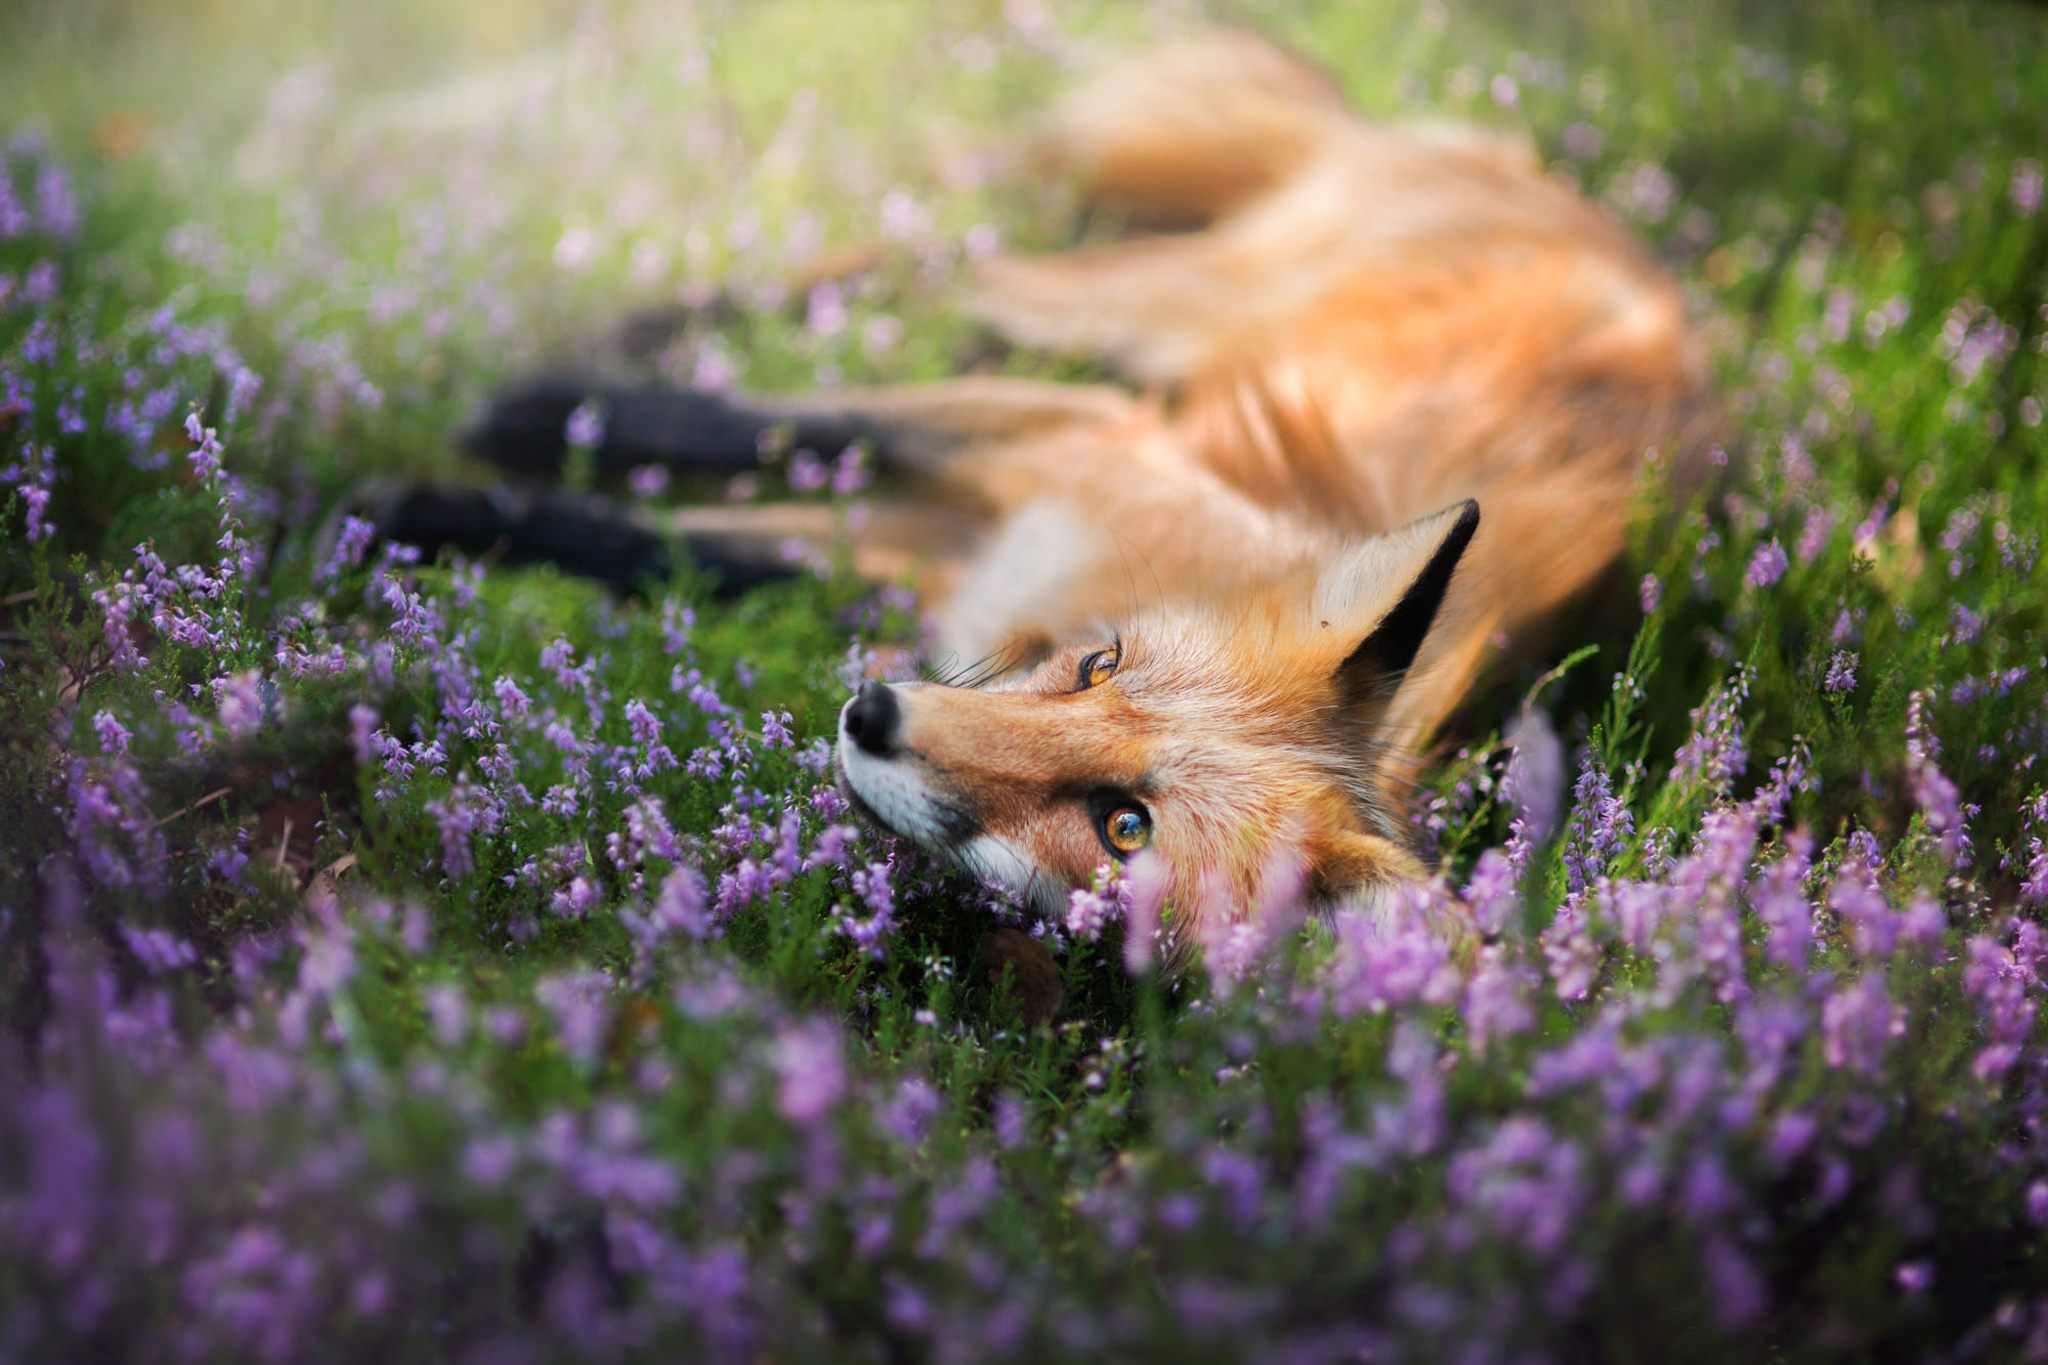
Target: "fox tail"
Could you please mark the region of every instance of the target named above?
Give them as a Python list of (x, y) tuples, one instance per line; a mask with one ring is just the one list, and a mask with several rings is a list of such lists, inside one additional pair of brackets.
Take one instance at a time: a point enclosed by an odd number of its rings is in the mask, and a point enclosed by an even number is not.
[(1529, 210), (1522, 198), (1501, 190), (1534, 166), (1527, 145), (1451, 125), (1380, 126), (1360, 118), (1332, 79), (1309, 62), (1251, 33), (1223, 30), (1181, 40), (1112, 67), (1056, 106), (1039, 143), (1043, 167), (1075, 178), (1090, 202), (1119, 210), (1135, 227), (1181, 229), (1047, 256), (997, 258), (983, 266), (970, 306), (985, 320), (1025, 347), (1096, 354), (1138, 380), (1171, 384), (1187, 378), (1221, 343), (1313, 302), (1344, 270), (1415, 239), (1481, 232)]
[(1077, 177), (1090, 198), (1112, 204), (1144, 220), (1203, 227), (1290, 182), (1352, 115), (1343, 94), (1325, 72), (1269, 42), (1246, 33), (1218, 31), (1158, 48), (1112, 69), (1072, 93), (1056, 108), (1043, 136), (1040, 153), (1053, 165)]
[(1044, 125), (1037, 150), (1043, 170), (1073, 177), (1090, 203), (1112, 208), (1139, 225), (1195, 230), (1042, 256), (1005, 256), (983, 264), (969, 306), (983, 320), (1024, 347), (1096, 354), (1141, 381), (1181, 381), (1241, 319), (1235, 304), (1271, 276), (1262, 261), (1242, 259), (1256, 243), (1228, 239), (1261, 233), (1245, 221), (1303, 177), (1356, 120), (1330, 77), (1304, 60), (1248, 33), (1221, 31), (1185, 39), (1115, 65), (1062, 100)]

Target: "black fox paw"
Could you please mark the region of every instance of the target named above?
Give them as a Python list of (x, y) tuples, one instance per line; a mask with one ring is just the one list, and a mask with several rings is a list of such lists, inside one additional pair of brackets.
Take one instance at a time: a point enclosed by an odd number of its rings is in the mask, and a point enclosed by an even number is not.
[(505, 388), (495, 395), (480, 418), (463, 433), (460, 443), (466, 452), (510, 472), (538, 476), (560, 474), (568, 447), (568, 425), (572, 416), (595, 391), (596, 385), (568, 376), (542, 376)]
[[(566, 573), (602, 582), (622, 597), (646, 592), (671, 580), (676, 567), (669, 541), (623, 506), (601, 496), (511, 485), (483, 489), (426, 483), (398, 483), (367, 488), (337, 514), (315, 549), (321, 560), (331, 555), (343, 517), (353, 515), (374, 527), (375, 541), (411, 545), (430, 559), (446, 549), (511, 565), (550, 563)], [(712, 575), (714, 596), (726, 597), (795, 576), (797, 570), (760, 537), (695, 532), (681, 541), (689, 560)]]
[(684, 474), (727, 477), (759, 468), (763, 448), (785, 427), (802, 444), (836, 453), (862, 434), (851, 421), (823, 418), (798, 425), (719, 393), (654, 385), (632, 386), (604, 385), (571, 375), (543, 375), (502, 390), (462, 437), (466, 452), (513, 473), (534, 477), (559, 475), (569, 446), (571, 420), (588, 403), (596, 473), (615, 478), (640, 465), (657, 464)]
[(429, 560), (447, 548), (475, 558), (492, 557), (508, 564), (553, 563), (567, 573), (598, 580), (623, 596), (669, 580), (675, 568), (664, 538), (605, 497), (505, 486), (483, 489), (431, 484), (389, 484), (367, 489), (342, 510), (372, 524), (378, 541), (416, 546)]

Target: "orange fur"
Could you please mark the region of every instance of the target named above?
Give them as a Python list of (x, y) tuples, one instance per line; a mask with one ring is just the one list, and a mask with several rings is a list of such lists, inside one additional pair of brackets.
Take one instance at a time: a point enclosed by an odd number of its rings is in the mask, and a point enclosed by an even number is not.
[[(1524, 647), (1617, 559), (1644, 454), (1654, 448), (1676, 486), (1697, 479), (1713, 418), (1703, 359), (1676, 291), (1631, 237), (1509, 145), (1468, 131), (1384, 128), (1354, 117), (1322, 74), (1255, 38), (1221, 33), (1160, 50), (1089, 85), (1054, 118), (1047, 152), (1103, 197), (1200, 231), (988, 266), (974, 306), (1025, 344), (1091, 351), (1151, 387), (1146, 395), (985, 379), (833, 397), (832, 403), (889, 423), (921, 478), (902, 504), (886, 508), (861, 548), (879, 572), (909, 571), (940, 612), (942, 644), (970, 657), (1023, 642), (1053, 652), (1031, 675), (979, 691), (914, 684), (849, 702), (839, 743), (842, 783), (882, 822), (1053, 907), (1103, 861), (1102, 801), (1129, 800), (1151, 817), (1151, 848), (1200, 940), (1248, 911), (1282, 842), (1306, 858), (1311, 888), (1335, 897), (1421, 874), (1390, 793), (1503, 637)], [(1114, 676), (1082, 687), (1075, 670), (1126, 621)], [(1477, 532), (1451, 513), (1469, 498), (1484, 508)], [(1419, 654), (1398, 638), (1420, 620)]]

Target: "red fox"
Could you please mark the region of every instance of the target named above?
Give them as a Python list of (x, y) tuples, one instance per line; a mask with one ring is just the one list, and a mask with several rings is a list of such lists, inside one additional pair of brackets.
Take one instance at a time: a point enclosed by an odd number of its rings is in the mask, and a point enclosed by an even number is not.
[[(1043, 656), (1034, 669), (981, 687), (866, 681), (841, 710), (836, 745), (838, 782), (865, 818), (1052, 911), (1107, 860), (1147, 859), (1194, 944), (1252, 913), (1271, 867), (1293, 866), (1312, 904), (1368, 897), (1426, 872), (1408, 838), (1399, 795), (1422, 746), (1501, 644), (1527, 649), (1548, 621), (1619, 558), (1637, 477), (1652, 452), (1676, 487), (1700, 475), (1714, 414), (1705, 361), (1677, 291), (1634, 238), (1508, 143), (1469, 129), (1385, 126), (1360, 119), (1322, 72), (1260, 39), (1229, 32), (1177, 42), (1114, 69), (1067, 100), (1051, 119), (1044, 152), (1099, 201), (1194, 228), (1039, 258), (997, 258), (980, 271), (971, 307), (1018, 344), (1093, 353), (1142, 388), (1066, 385), (989, 377), (780, 400), (541, 379), (505, 396), (470, 436), (476, 451), (525, 471), (558, 465), (567, 413), (596, 392), (607, 413), (599, 466), (620, 470), (652, 460), (713, 472), (752, 467), (769, 431), (818, 450), (868, 441), (888, 482), (854, 544), (855, 567), (880, 580), (911, 582), (937, 613), (939, 648), (972, 658), (1021, 648)], [(772, 566), (786, 538), (828, 534), (826, 509), (773, 506), (684, 508), (675, 523), (692, 550), (743, 583)], [(501, 495), (466, 537), (488, 543), (545, 520), (547, 556), (591, 555), (554, 512)], [(448, 540), (445, 504), (387, 507), (387, 530), (404, 538)], [(596, 557), (634, 565), (647, 540)]]

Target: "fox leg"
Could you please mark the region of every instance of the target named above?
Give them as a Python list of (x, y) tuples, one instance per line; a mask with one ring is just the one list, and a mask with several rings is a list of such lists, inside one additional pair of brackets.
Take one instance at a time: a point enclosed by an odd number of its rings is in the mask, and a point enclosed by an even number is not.
[[(855, 572), (876, 583), (909, 583), (927, 601), (941, 600), (956, 588), (963, 563), (985, 528), (985, 518), (943, 500), (878, 499), (851, 513), (819, 503), (684, 506), (649, 515), (603, 497), (521, 485), (480, 488), (432, 484), (394, 484), (370, 489), (345, 510), (375, 526), (378, 539), (417, 547), (430, 557), (445, 548), (514, 565), (548, 563), (570, 574), (598, 580), (623, 596), (664, 583), (677, 567), (670, 546), (679, 545), (687, 561), (712, 573), (714, 596), (726, 597), (790, 577), (848, 551)], [(341, 522), (338, 517), (323, 535), (319, 556), (329, 554)]]
[[(433, 484), (395, 484), (372, 489), (358, 497), (345, 511), (372, 524), (379, 540), (415, 546), (430, 557), (447, 547), (473, 557), (493, 557), (509, 564), (551, 563), (569, 574), (598, 580), (623, 596), (666, 581), (675, 569), (667, 537), (622, 506), (602, 497), (511, 484), (485, 489)], [(714, 574), (716, 595), (732, 595), (798, 572), (778, 541), (708, 525), (700, 529), (673, 528), (690, 560)], [(339, 530), (339, 517), (322, 537), (330, 546)]]
[[(605, 386), (558, 375), (537, 379), (503, 392), (463, 438), (467, 449), (518, 476), (547, 475), (561, 470), (569, 415), (592, 398), (604, 408), (604, 435), (595, 452), (599, 471), (617, 474), (648, 462), (703, 474), (728, 476), (759, 469), (764, 453), (778, 443), (832, 452), (860, 440), (875, 450), (884, 472), (927, 487), (909, 499), (870, 504), (853, 539), (853, 567), (876, 582), (913, 581), (926, 598), (949, 591), (976, 530), (972, 480), (947, 491), (946, 471), (984, 451), (1059, 430), (1120, 421), (1136, 408), (1132, 399), (1114, 389), (996, 377), (975, 377), (806, 397), (743, 398), (690, 389)], [(826, 557), (846, 532), (828, 508), (797, 505), (686, 508), (668, 512), (663, 529), (607, 499), (519, 485), (480, 489), (434, 483), (371, 488), (347, 510), (372, 522), (383, 539), (415, 545), (431, 555), (444, 546), (472, 555), (495, 554), (510, 563), (548, 562), (626, 593), (673, 570), (662, 529), (678, 536), (692, 560), (715, 572), (722, 592), (735, 592), (794, 573), (796, 563)]]
[(1112, 386), (1052, 382), (1001, 376), (969, 376), (928, 383), (857, 389), (797, 402), (798, 408), (820, 403), (863, 424), (873, 435), (884, 471), (915, 475), (942, 474), (959, 461), (973, 459), (976, 453), (1073, 431), (1089, 431), (1117, 427), (1145, 410), (1141, 402)]
[(871, 447), (885, 473), (920, 474), (975, 445), (1013, 440), (1069, 425), (1115, 421), (1134, 403), (1117, 389), (979, 376), (923, 384), (850, 390), (803, 397), (737, 396), (684, 388), (604, 385), (568, 376), (543, 376), (503, 391), (463, 438), (468, 452), (511, 472), (535, 476), (559, 473), (565, 455), (567, 424), (579, 405), (593, 401), (601, 413), (603, 434), (594, 452), (598, 472), (619, 475), (638, 465), (656, 464), (687, 472), (727, 477), (759, 468), (764, 452), (774, 448), (805, 448), (829, 454), (859, 442)]
[(851, 419), (825, 411), (789, 412), (765, 400), (737, 399), (708, 391), (653, 385), (610, 385), (568, 375), (543, 375), (502, 390), (460, 440), (466, 452), (513, 474), (544, 478), (560, 474), (568, 447), (567, 430), (572, 415), (586, 403), (593, 404), (601, 415), (602, 435), (594, 451), (597, 473), (620, 476), (636, 466), (652, 464), (723, 478), (758, 468), (764, 451), (780, 429), (792, 445), (834, 453), (871, 435)]
[(855, 573), (874, 583), (908, 583), (927, 603), (942, 600), (956, 588), (962, 564), (984, 532), (986, 520), (970, 508), (940, 501), (883, 497), (847, 511), (820, 503), (778, 503), (684, 506), (659, 512), (658, 525), (678, 537), (698, 561), (724, 573), (724, 565), (779, 566), (786, 573), (848, 553)]
[[(401, 483), (376, 487), (362, 494), (344, 510), (376, 527), (378, 539), (417, 547), (430, 557), (445, 548), (514, 565), (550, 563), (567, 573), (598, 580), (624, 596), (667, 580), (676, 568), (669, 545), (678, 544), (689, 562), (714, 573), (714, 595), (729, 596), (790, 577), (846, 551), (857, 574), (877, 583), (910, 583), (927, 601), (947, 596), (958, 583), (961, 567), (985, 529), (986, 520), (968, 508), (942, 501), (882, 498), (849, 512), (816, 502), (683, 506), (650, 515), (605, 498), (516, 484), (477, 489), (458, 485)], [(338, 517), (322, 536), (321, 557), (330, 552), (341, 522)]]

